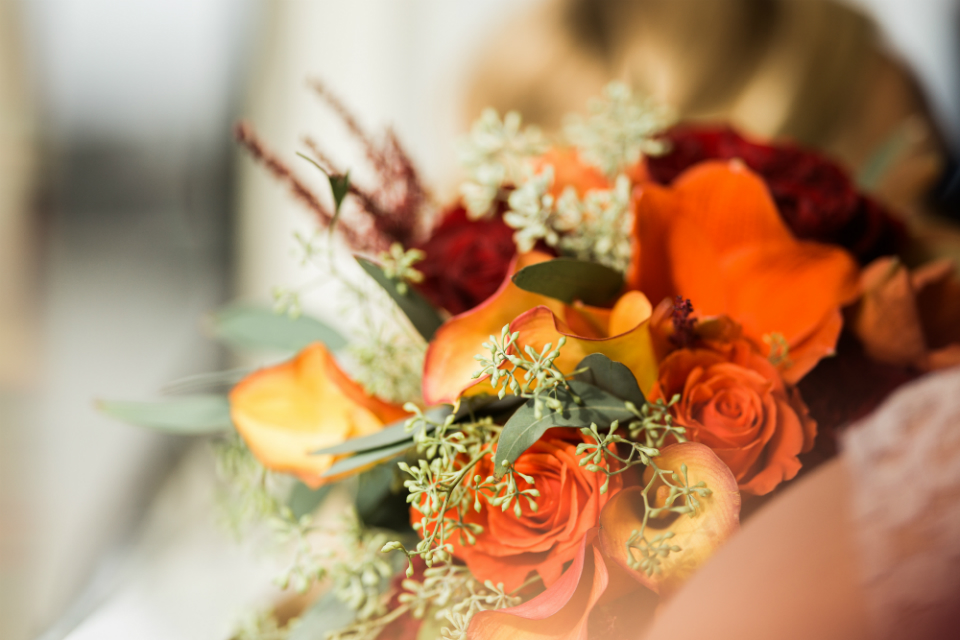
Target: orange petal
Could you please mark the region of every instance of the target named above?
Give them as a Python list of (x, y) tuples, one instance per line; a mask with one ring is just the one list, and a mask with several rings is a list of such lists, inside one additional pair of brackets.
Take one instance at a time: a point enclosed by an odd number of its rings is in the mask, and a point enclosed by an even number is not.
[(580, 336), (597, 338), (601, 338), (610, 335), (609, 329), (612, 310), (585, 305), (577, 299), (571, 306), (567, 306), (564, 311), (564, 319), (573, 332)]
[(558, 312), (562, 312), (563, 304), (557, 300), (522, 290), (511, 282), (510, 276), (523, 267), (551, 259), (549, 255), (535, 251), (516, 257), (508, 276), (498, 290), (482, 304), (447, 321), (438, 329), (427, 350), (424, 367), (423, 388), (424, 401), (429, 405), (444, 403), (452, 404), (469, 388), (471, 395), (479, 393), (494, 393), (489, 384), (471, 378), (480, 367), (473, 356), (486, 353), (483, 345), (491, 335), (499, 336), (502, 328), (522, 313), (539, 305), (544, 305)]
[[(840, 307), (854, 300), (859, 292), (859, 269), (852, 257), (843, 249), (812, 242), (791, 242), (778, 245), (755, 245), (724, 257), (715, 268), (722, 273), (724, 304), (715, 306), (697, 301), (711, 297), (696, 278), (678, 274), (677, 281), (684, 295), (690, 297), (698, 310), (708, 315), (729, 315), (741, 325), (745, 336), (762, 345), (765, 334), (781, 333), (790, 347), (790, 357), (796, 362), (809, 362), (808, 355), (816, 353), (816, 357), (807, 367), (807, 371), (824, 355), (832, 354), (842, 325), (838, 323)], [(806, 371), (796, 371), (783, 377), (798, 380)]]
[(518, 344), (521, 348), (529, 346), (540, 352), (548, 342), (555, 347), (562, 336), (566, 336), (567, 341), (554, 365), (565, 373), (572, 372), (583, 358), (592, 353), (601, 353), (613, 360), (623, 363), (634, 373), (641, 389), (648, 394), (656, 381), (658, 370), (650, 333), (649, 321), (652, 310), (644, 295), (638, 292), (630, 292), (620, 299), (611, 313), (610, 329), (622, 331), (608, 338), (590, 338), (577, 335), (547, 307), (538, 307), (523, 314), (511, 323), (511, 331), (519, 331)]
[(863, 274), (864, 293), (854, 319), (854, 330), (870, 357), (881, 362), (906, 366), (921, 362), (926, 353), (926, 347), (920, 319), (915, 302), (915, 294), (908, 271), (896, 258), (877, 259), (865, 268)]
[[(654, 461), (660, 469), (673, 471), (682, 479), (681, 465), (686, 465), (688, 487), (703, 481), (711, 491), (711, 495), (697, 498), (700, 503), (699, 512), (695, 516), (683, 515), (649, 519), (646, 534), (648, 538), (670, 531), (675, 535), (668, 540), (669, 544), (679, 546), (682, 551), (669, 553), (665, 558), (661, 558), (660, 572), (648, 577), (644, 572), (629, 569), (628, 555), (627, 542), (634, 531), (640, 529), (644, 514), (643, 487), (633, 487), (621, 491), (606, 504), (601, 514), (600, 542), (605, 555), (631, 571), (638, 581), (661, 594), (673, 593), (701, 565), (706, 561), (723, 542), (739, 528), (740, 496), (735, 478), (726, 465), (705, 445), (689, 442), (665, 447)], [(658, 479), (650, 489), (651, 502), (662, 484)], [(649, 467), (645, 473), (645, 482), (649, 481), (654, 472)]]
[(638, 287), (655, 300), (675, 293), (691, 300), (699, 315), (727, 315), (743, 326), (744, 334), (759, 345), (766, 334), (781, 333), (787, 340), (795, 365), (784, 377), (796, 381), (824, 355), (832, 352), (839, 332), (837, 310), (858, 296), (858, 268), (851, 255), (838, 247), (796, 240), (782, 221), (762, 179), (736, 161), (702, 163), (686, 172), (669, 188), (642, 185), (636, 196), (636, 253), (630, 272), (630, 286)]
[(322, 343), (316, 343), (304, 349), (292, 360), (255, 372), (236, 385), (230, 394), (231, 416), (237, 430), (258, 460), (271, 470), (293, 474), (314, 488), (332, 479), (320, 477), (333, 465), (334, 455), (311, 455), (312, 451), (378, 431), (386, 424), (401, 419), (407, 415), (401, 408), (384, 402), (370, 395), (344, 374)]
[(594, 528), (585, 535), (579, 551), (569, 568), (550, 588), (523, 604), (507, 609), (479, 612), (473, 618), (468, 630), (468, 637), (472, 640), (579, 640), (587, 637), (587, 624), (590, 613), (605, 590), (609, 581), (609, 576), (600, 551), (593, 543), (596, 533)]

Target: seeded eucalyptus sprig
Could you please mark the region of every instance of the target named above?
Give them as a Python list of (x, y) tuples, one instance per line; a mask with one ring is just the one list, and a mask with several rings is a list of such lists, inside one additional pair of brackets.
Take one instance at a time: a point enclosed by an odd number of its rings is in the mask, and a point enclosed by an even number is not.
[(555, 392), (561, 388), (574, 395), (565, 374), (555, 367), (555, 362), (566, 342), (566, 336), (561, 336), (555, 349), (552, 343), (547, 343), (539, 353), (529, 345), (521, 350), (517, 344), (519, 332), (509, 332), (509, 325), (504, 325), (499, 339), (492, 335), (482, 346), (490, 352), (489, 358), (479, 354), (474, 356), (482, 368), (473, 374), (473, 380), (489, 375), (491, 384), (496, 390), (499, 385), (498, 396), (501, 400), (509, 392), (520, 397), (534, 399), (537, 419), (541, 418), (544, 406), (553, 411), (562, 410), (562, 404), (557, 398)]

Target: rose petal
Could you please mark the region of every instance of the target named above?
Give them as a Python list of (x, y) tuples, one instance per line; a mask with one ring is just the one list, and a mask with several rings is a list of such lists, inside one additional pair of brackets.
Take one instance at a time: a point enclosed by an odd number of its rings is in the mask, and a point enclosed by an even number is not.
[(452, 404), (468, 389), (470, 395), (481, 393), (493, 393), (493, 389), (482, 380), (475, 380), (471, 377), (480, 367), (473, 356), (486, 353), (482, 345), (493, 335), (499, 337), (502, 328), (522, 313), (539, 305), (543, 305), (558, 312), (562, 312), (563, 304), (557, 300), (522, 290), (511, 282), (510, 276), (523, 267), (551, 259), (549, 255), (539, 252), (531, 252), (517, 257), (512, 265), (508, 276), (498, 290), (484, 303), (445, 322), (437, 331), (427, 350), (424, 367), (423, 390), (424, 401), (429, 405), (445, 403)]
[[(641, 486), (623, 490), (608, 502), (601, 515), (600, 543), (605, 555), (632, 572), (638, 581), (661, 594), (674, 593), (692, 573), (708, 559), (725, 540), (739, 529), (740, 496), (735, 478), (726, 465), (705, 445), (689, 442), (665, 447), (655, 461), (659, 468), (673, 470), (682, 478), (681, 465), (686, 464), (689, 487), (703, 481), (712, 492), (710, 496), (697, 498), (701, 504), (699, 513), (692, 517), (685, 515), (677, 516), (667, 527), (656, 528), (658, 519), (649, 519), (647, 536), (651, 537), (667, 531), (675, 533), (668, 543), (681, 547), (681, 552), (673, 552), (661, 560), (661, 572), (648, 576), (642, 571), (635, 571), (629, 568), (627, 542), (633, 531), (639, 530), (642, 522), (644, 506)], [(652, 471), (649, 467), (645, 475), (645, 482), (652, 476)], [(649, 495), (654, 496), (658, 486), (653, 486)]]
[(311, 455), (312, 451), (378, 431), (387, 423), (401, 419), (407, 415), (401, 408), (384, 402), (370, 395), (343, 373), (323, 344), (317, 343), (303, 349), (293, 360), (255, 372), (236, 385), (230, 395), (231, 417), (239, 433), (255, 456), (269, 469), (293, 474), (313, 488), (336, 478), (320, 478), (336, 460), (334, 455)]

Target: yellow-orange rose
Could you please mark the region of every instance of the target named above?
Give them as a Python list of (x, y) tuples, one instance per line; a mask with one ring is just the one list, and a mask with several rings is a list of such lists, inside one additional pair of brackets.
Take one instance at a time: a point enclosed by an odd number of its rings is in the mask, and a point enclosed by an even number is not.
[(795, 389), (786, 387), (776, 369), (745, 340), (708, 348), (681, 349), (670, 354), (662, 363), (652, 398), (668, 400), (677, 393), (682, 399), (672, 408), (676, 423), (686, 427), (688, 439), (707, 445), (730, 467), (742, 492), (759, 495), (770, 493), (780, 482), (794, 478), (802, 465), (796, 456), (811, 449), (816, 433), (816, 422), (809, 417), (806, 406)]

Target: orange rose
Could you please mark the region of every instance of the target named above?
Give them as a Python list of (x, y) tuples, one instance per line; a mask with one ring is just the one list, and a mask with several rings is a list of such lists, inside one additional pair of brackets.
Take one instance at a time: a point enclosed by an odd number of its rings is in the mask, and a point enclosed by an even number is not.
[(746, 340), (741, 339), (734, 342), (709, 348), (681, 349), (672, 353), (661, 363), (660, 374), (651, 398), (669, 400), (674, 394), (681, 394), (681, 401), (672, 409), (676, 422), (687, 428), (687, 438), (710, 447), (731, 469), (741, 491), (758, 495), (769, 493), (781, 482), (793, 478), (802, 466), (796, 455), (812, 449), (817, 423), (809, 417), (806, 406), (795, 389), (787, 388), (773, 365), (754, 350)]
[(701, 496), (698, 515), (691, 517), (652, 519), (656, 534), (672, 533), (671, 542), (682, 550), (661, 557), (660, 570), (651, 575), (629, 568), (628, 554), (637, 555), (626, 546), (632, 532), (640, 527), (644, 509), (639, 486), (621, 491), (602, 510), (599, 529), (588, 530), (576, 547), (570, 566), (559, 579), (543, 592), (526, 602), (508, 609), (483, 611), (475, 615), (468, 630), (470, 640), (568, 640), (576, 638), (639, 638), (652, 620), (659, 600), (654, 594), (671, 595), (739, 528), (740, 497), (736, 489), (736, 482), (729, 470), (708, 447), (693, 442), (667, 446), (657, 459), (661, 468), (684, 474), (692, 485), (703, 482), (712, 490), (710, 496)]
[[(584, 441), (578, 430), (562, 428), (550, 430), (517, 459), (514, 466), (518, 472), (534, 478), (534, 486), (540, 493), (536, 511), (532, 511), (526, 501), (521, 501), (522, 514), (516, 518), (512, 508), (505, 510), (485, 504), (479, 514), (471, 512), (466, 519), (484, 527), (473, 545), (462, 544), (456, 534), (446, 541), (454, 546), (454, 556), (464, 561), (477, 579), (503, 583), (506, 590), (510, 591), (520, 586), (532, 571), (538, 572), (545, 585), (550, 586), (559, 579), (565, 564), (574, 558), (586, 532), (598, 524), (601, 510), (611, 497), (621, 489), (621, 475), (612, 476), (606, 493), (599, 493), (606, 476), (601, 473), (588, 471), (579, 465), (575, 446)], [(477, 466), (476, 473), (483, 478), (493, 475), (493, 458), (487, 458)], [(518, 477), (518, 489), (530, 488)], [(418, 511), (412, 510), (413, 520), (421, 517)]]

